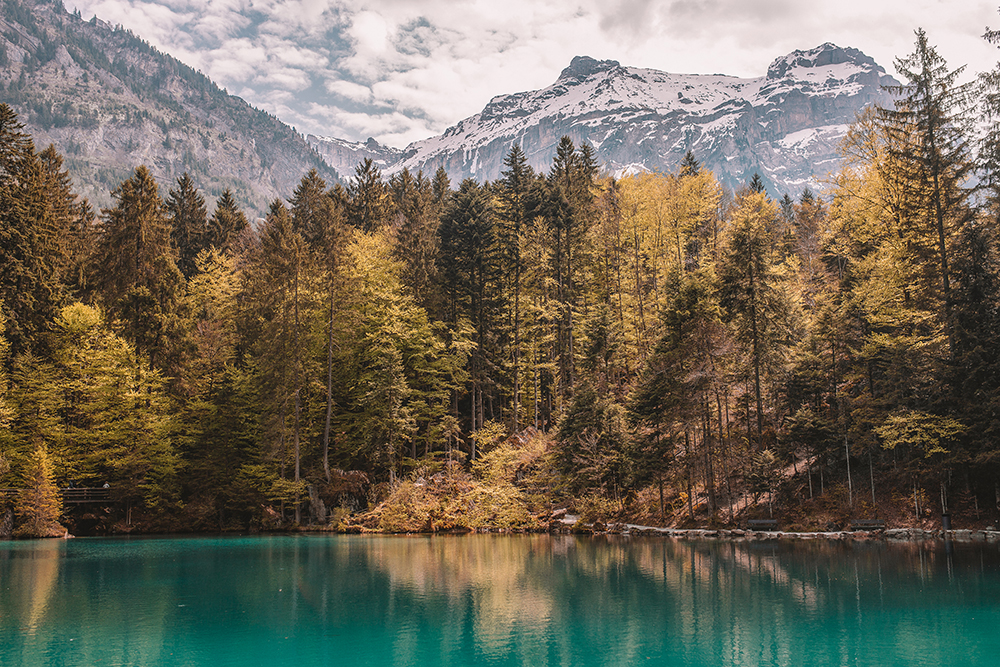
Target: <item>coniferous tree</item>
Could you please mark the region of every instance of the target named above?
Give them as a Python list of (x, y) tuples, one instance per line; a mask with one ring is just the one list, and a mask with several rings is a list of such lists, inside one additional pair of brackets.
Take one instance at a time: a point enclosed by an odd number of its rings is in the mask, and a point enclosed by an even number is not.
[(209, 223), (209, 234), (210, 244), (225, 252), (232, 253), (239, 237), (250, 227), (245, 215), (236, 202), (230, 190), (227, 188), (217, 201), (215, 211)]
[(294, 499), (296, 523), (301, 521), (300, 499), (302, 492), (303, 392), (306, 384), (305, 367), (310, 304), (310, 252), (305, 239), (295, 230), (291, 213), (279, 199), (272, 203), (260, 235), (260, 241), (250, 278), (263, 322), (262, 335), (257, 342), (265, 394), (271, 418), (271, 431), (274, 442), (271, 455), (281, 461), (281, 478), (287, 479), (288, 440), (291, 439), (292, 476), (288, 499)]
[(328, 312), (327, 323), (326, 386), (326, 410), (324, 424), (322, 461), (324, 473), (328, 484), (331, 479), (329, 457), (331, 428), (333, 415), (333, 386), (335, 327), (338, 316), (337, 300), (342, 290), (344, 255), (349, 236), (340, 200), (327, 191), (325, 181), (319, 177), (315, 170), (310, 170), (296, 189), (291, 200), (293, 226), (310, 247), (325, 275), (324, 279)]
[(52, 537), (63, 536), (66, 532), (65, 528), (58, 523), (62, 510), (62, 502), (54, 478), (51, 461), (44, 445), (40, 444), (35, 447), (26, 467), (23, 480), (24, 488), (20, 495), (16, 510), (22, 524), (16, 529), (15, 534), (30, 537)]
[(764, 414), (763, 396), (765, 375), (779, 353), (783, 338), (781, 328), (785, 305), (778, 287), (771, 256), (774, 241), (771, 231), (776, 213), (775, 206), (764, 193), (749, 189), (738, 201), (733, 216), (732, 227), (719, 270), (721, 304), (726, 319), (735, 324), (737, 339), (745, 349), (752, 383), (756, 417), (756, 441), (763, 448)]
[(8, 338), (15, 354), (31, 350), (39, 341), (39, 334), (64, 301), (66, 292), (61, 279), (66, 264), (64, 246), (74, 212), (74, 197), (69, 189), (69, 178), (61, 168), (61, 159), (51, 147), (42, 153), (44, 157), (35, 154), (33, 143), (8, 105), (0, 104), (0, 303), (4, 303), (8, 319)]
[[(986, 129), (980, 141), (977, 159), (977, 169), (980, 175), (981, 185), (985, 188), (991, 215), (996, 219), (1000, 216), (1000, 62), (992, 70), (979, 74), (978, 80), (981, 92), (980, 99), (980, 118)], [(1000, 31), (987, 28), (983, 38), (991, 44), (1000, 45)]]
[(509, 324), (513, 330), (512, 357), (512, 401), (511, 420), (512, 432), (517, 432), (519, 425), (521, 382), (521, 285), (524, 266), (521, 252), (522, 236), (528, 220), (528, 205), (529, 189), (535, 176), (520, 145), (514, 144), (504, 160), (505, 170), (501, 172), (501, 177), (498, 183), (500, 204), (498, 213), (501, 224), (500, 234), (505, 272), (509, 276), (510, 284), (507, 289), (514, 296), (509, 300), (513, 315)]
[(499, 283), (500, 269), (495, 212), (487, 190), (471, 179), (466, 179), (454, 195), (442, 218), (439, 232), (441, 237), (441, 276), (446, 286), (446, 307), (450, 324), (456, 328), (464, 318), (470, 321), (475, 331), (475, 349), (470, 360), (471, 386), (471, 430), (476, 431), (489, 419), (493, 418), (493, 410), (486, 410), (493, 402), (498, 370), (500, 366), (498, 338), (504, 329), (499, 319), (502, 309), (502, 294)]
[(165, 206), (159, 196), (157, 184), (146, 167), (139, 166), (132, 177), (114, 189), (115, 207), (103, 211), (103, 232), (91, 263), (89, 283), (101, 298), (110, 315), (122, 321), (125, 335), (154, 366), (165, 367), (174, 345), (178, 340), (180, 298), (183, 290), (184, 278), (175, 263)]
[(692, 151), (688, 150), (685, 155), (680, 164), (680, 175), (681, 177), (697, 175), (701, 171), (701, 166), (695, 157)]
[(555, 243), (553, 257), (556, 298), (562, 311), (558, 326), (559, 394), (563, 398), (570, 397), (575, 380), (574, 312), (578, 305), (579, 284), (587, 255), (587, 239), (593, 216), (593, 198), (590, 191), (597, 173), (592, 150), (588, 144), (578, 153), (569, 137), (563, 137), (559, 143), (547, 181), (547, 193), (542, 212), (552, 232)]
[(443, 210), (448, 197), (451, 192), (451, 184), (447, 172), (444, 167), (439, 167), (436, 171), (432, 183), (432, 189), (434, 202), (439, 212)]
[(170, 238), (177, 255), (176, 266), (187, 279), (197, 272), (196, 259), (199, 253), (211, 244), (204, 197), (198, 192), (189, 174), (185, 172), (177, 181), (177, 190), (171, 189), (166, 200), (166, 208), (170, 222)]
[(915, 51), (907, 57), (896, 59), (897, 70), (906, 80), (906, 84), (889, 90), (900, 96), (893, 110), (879, 109), (879, 117), (889, 137), (888, 148), (890, 157), (898, 163), (903, 172), (905, 222), (914, 228), (917, 248), (925, 250), (936, 263), (943, 325), (953, 354), (950, 259), (952, 239), (969, 218), (964, 180), (973, 166), (968, 159), (967, 128), (968, 86), (957, 83), (965, 67), (949, 71), (946, 62), (928, 42), (925, 31), (917, 29)]
[(436, 268), (438, 249), (439, 206), (434, 201), (433, 185), (419, 172), (415, 178), (405, 169), (390, 180), (390, 190), (396, 212), (393, 225), (394, 235), (394, 255), (405, 264), (404, 280), (413, 292), (418, 302), (431, 313), (435, 310), (435, 296), (433, 286), (436, 279)]
[(355, 173), (347, 187), (348, 203), (348, 220), (351, 225), (364, 232), (370, 233), (383, 227), (389, 221), (391, 210), (391, 200), (380, 172), (373, 160), (367, 158), (356, 167)]

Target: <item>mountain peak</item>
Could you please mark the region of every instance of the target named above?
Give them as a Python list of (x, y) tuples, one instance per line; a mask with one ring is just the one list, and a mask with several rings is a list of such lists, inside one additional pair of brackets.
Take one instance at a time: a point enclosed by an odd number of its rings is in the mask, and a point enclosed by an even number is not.
[(859, 50), (850, 47), (844, 48), (828, 42), (809, 50), (797, 50), (783, 57), (774, 60), (768, 69), (766, 79), (771, 80), (784, 78), (792, 70), (798, 68), (816, 68), (834, 65), (852, 65), (859, 69), (870, 70), (882, 70), (874, 60)]
[(600, 72), (609, 70), (620, 67), (620, 62), (613, 60), (609, 60), (599, 61), (593, 58), (586, 56), (575, 56), (571, 61), (570, 65), (561, 72), (558, 80), (582, 80), (593, 74)]

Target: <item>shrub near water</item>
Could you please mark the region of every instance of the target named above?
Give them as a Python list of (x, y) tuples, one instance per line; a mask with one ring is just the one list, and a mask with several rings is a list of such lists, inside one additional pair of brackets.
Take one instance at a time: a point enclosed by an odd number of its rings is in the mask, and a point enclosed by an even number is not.
[(487, 451), (472, 463), (472, 473), (466, 472), (458, 462), (449, 463), (443, 471), (425, 478), (419, 469), (393, 486), (387, 498), (372, 510), (351, 522), (366, 529), (384, 532), (439, 532), (455, 530), (534, 530), (544, 528), (544, 523), (535, 514), (529, 497), (518, 484), (530, 481), (532, 469), (545, 465), (545, 447), (542, 437), (510, 438), (498, 443), (499, 436), (489, 443), (479, 442)]

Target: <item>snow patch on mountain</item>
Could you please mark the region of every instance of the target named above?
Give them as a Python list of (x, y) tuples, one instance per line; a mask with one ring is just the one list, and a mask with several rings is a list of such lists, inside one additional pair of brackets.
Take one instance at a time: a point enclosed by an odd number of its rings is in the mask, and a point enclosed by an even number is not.
[[(882, 86), (896, 83), (875, 61), (858, 50), (827, 43), (810, 50), (796, 51), (773, 61), (762, 77), (744, 78), (722, 75), (673, 74), (652, 69), (623, 66), (618, 61), (576, 56), (553, 84), (541, 90), (494, 96), (480, 113), (451, 126), (443, 134), (410, 144), (403, 152), (374, 144), (372, 151), (390, 174), (406, 168), (430, 173), (443, 165), (454, 181), (470, 176), (483, 180), (497, 179), (510, 146), (519, 142), (533, 167), (547, 170), (560, 137), (568, 134), (578, 145), (588, 141), (607, 171), (620, 175), (638, 170), (673, 170), (688, 149), (725, 184), (736, 188), (758, 171), (774, 195), (807, 184), (816, 188), (837, 163), (837, 148), (855, 114), (867, 105), (889, 99)], [(335, 145), (335, 141), (310, 137), (310, 142), (325, 156), (323, 144)], [(349, 146), (337, 145), (336, 154), (347, 157)]]

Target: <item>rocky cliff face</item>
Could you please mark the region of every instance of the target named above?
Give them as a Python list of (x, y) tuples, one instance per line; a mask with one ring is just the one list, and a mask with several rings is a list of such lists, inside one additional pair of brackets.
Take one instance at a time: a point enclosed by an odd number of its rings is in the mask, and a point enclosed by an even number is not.
[(323, 157), (324, 161), (338, 173), (344, 181), (354, 175), (356, 167), (366, 158), (372, 159), (381, 171), (392, 173), (396, 164), (402, 159), (403, 151), (380, 144), (374, 139), (370, 138), (364, 143), (352, 142), (332, 137), (322, 137), (309, 134), (306, 138), (310, 145)]
[[(388, 173), (406, 168), (431, 172), (443, 165), (454, 181), (467, 177), (492, 180), (500, 175), (503, 160), (513, 143), (520, 143), (535, 169), (547, 169), (561, 137), (568, 134), (578, 145), (588, 141), (607, 170), (618, 173), (642, 170), (673, 170), (688, 149), (725, 184), (736, 189), (758, 171), (773, 194), (798, 193), (805, 187), (822, 188), (822, 180), (840, 164), (837, 147), (857, 112), (873, 103), (890, 101), (882, 86), (896, 83), (872, 59), (857, 50), (825, 44), (808, 51), (797, 51), (774, 61), (763, 77), (748, 79), (719, 75), (678, 75), (583, 57), (575, 57), (553, 85), (545, 89), (495, 97), (480, 113), (453, 126), (439, 136), (411, 144), (392, 161), (393, 151), (370, 141), (367, 145), (351, 144), (355, 160), (368, 156), (383, 160)], [(325, 141), (309, 137), (316, 149), (324, 152)]]
[(251, 217), (264, 215), (269, 201), (290, 196), (297, 183), (310, 168), (317, 168), (328, 181), (337, 177), (302, 137), (282, 122), (218, 88), (210, 79), (144, 43), (125, 29), (65, 12), (61, 3), (44, 0), (4, 0), (0, 8), (0, 101), (12, 106), (40, 149), (51, 143), (63, 154), (77, 191), (102, 207), (111, 202), (110, 191), (142, 163), (149, 167), (160, 182), (163, 196), (187, 170), (211, 203), (227, 187), (231, 189)]

